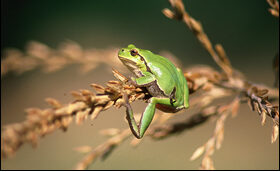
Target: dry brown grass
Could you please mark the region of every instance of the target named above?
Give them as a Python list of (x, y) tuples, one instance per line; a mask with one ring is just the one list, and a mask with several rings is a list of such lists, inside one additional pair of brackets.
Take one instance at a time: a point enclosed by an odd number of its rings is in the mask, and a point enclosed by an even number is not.
[[(113, 62), (111, 63), (122, 64), (114, 57), (118, 50), (118, 48), (96, 49), (83, 49), (80, 45), (75, 42), (71, 41), (66, 41), (60, 44), (57, 49), (51, 48), (46, 45), (36, 41), (31, 41), (27, 44), (25, 52), (15, 49), (10, 48), (5, 50), (4, 55), (3, 53), (4, 58), (1, 62), (1, 77), (5, 75), (6, 73), (11, 72), (18, 74), (28, 71), (36, 69), (36, 68), (41, 69), (45, 72), (54, 72), (59, 70), (69, 65), (74, 64), (79, 64), (81, 71), (85, 73), (89, 71), (94, 69), (102, 64), (108, 64), (108, 61)], [(121, 66), (120, 64), (115, 66)]]
[[(278, 135), (279, 125), (279, 107), (271, 103), (278, 98), (279, 92), (278, 88), (271, 88), (263, 85), (255, 84), (249, 81), (239, 72), (232, 66), (221, 44), (213, 45), (204, 31), (201, 24), (187, 13), (181, 0), (170, 0), (173, 11), (166, 9), (163, 10), (164, 15), (171, 19), (175, 19), (184, 22), (193, 33), (201, 44), (209, 53), (212, 58), (221, 69), (221, 71), (217, 71), (210, 67), (198, 65), (184, 70), (184, 74), (189, 86), (190, 93), (192, 96), (190, 100), (191, 108), (199, 109), (199, 112), (184, 121), (170, 123), (168, 119), (174, 116), (168, 116), (156, 114), (154, 121), (148, 130), (145, 136), (154, 139), (163, 139), (190, 129), (206, 122), (210, 119), (216, 120), (216, 126), (212, 136), (201, 146), (195, 150), (190, 160), (194, 160), (203, 155), (201, 166), (200, 168), (206, 170), (214, 169), (214, 164), (211, 156), (216, 150), (220, 148), (224, 139), (225, 126), (225, 122), (229, 115), (237, 116), (240, 104), (248, 102), (248, 106), (253, 110), (257, 111), (261, 118), (261, 124), (264, 125), (268, 116), (273, 122), (273, 126), (271, 140), (272, 143), (276, 141)], [(89, 117), (94, 120), (100, 113), (114, 106), (118, 108), (124, 104), (123, 93), (127, 94), (130, 102), (137, 100), (147, 101), (150, 97), (149, 93), (145, 89), (136, 87), (129, 84), (128, 79), (116, 70), (113, 70), (114, 75), (119, 81), (108, 81), (105, 87), (95, 84), (90, 85), (96, 91), (84, 90), (71, 92), (74, 98), (73, 102), (64, 105), (55, 99), (49, 98), (45, 100), (52, 106), (47, 109), (31, 108), (26, 110), (27, 114), (26, 120), (22, 122), (4, 126), (1, 138), (1, 157), (5, 158), (15, 154), (22, 144), (29, 142), (36, 147), (38, 139), (49, 134), (58, 129), (66, 131), (70, 123), (74, 120), (78, 124), (80, 124)], [(15, 50), (8, 52), (7, 58), (1, 61), (1, 76), (11, 71), (19, 73), (33, 69), (37, 67), (46, 69), (46, 71), (55, 71), (69, 64), (76, 63), (81, 64), (84, 71), (92, 69), (101, 64), (116, 61), (116, 49), (102, 50), (83, 50), (78, 44), (71, 42), (66, 44), (57, 50), (51, 49), (42, 44), (33, 42), (28, 46), (26, 54)], [(101, 134), (111, 136), (108, 140), (95, 148), (86, 146), (75, 149), (79, 152), (87, 153), (87, 155), (77, 164), (75, 168), (80, 170), (85, 169), (98, 158), (106, 158), (120, 144), (132, 135), (129, 129), (122, 130), (116, 129), (104, 129)], [(271, 0), (267, 0), (271, 7), (270, 11), (272, 15), (279, 16), (279, 6), (277, 1)], [(220, 104), (212, 104), (214, 100), (220, 99), (227, 97), (234, 97), (231, 101)], [(137, 145), (142, 141), (134, 138), (131, 142), (132, 147)], [(95, 57), (109, 57), (111, 60), (100, 58)]]

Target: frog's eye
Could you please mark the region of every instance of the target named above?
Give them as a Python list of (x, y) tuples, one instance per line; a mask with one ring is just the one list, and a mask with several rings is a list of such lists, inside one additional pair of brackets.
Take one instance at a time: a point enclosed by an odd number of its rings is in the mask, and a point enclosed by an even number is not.
[(132, 56), (134, 56), (138, 55), (138, 51), (136, 49), (132, 49), (130, 52)]

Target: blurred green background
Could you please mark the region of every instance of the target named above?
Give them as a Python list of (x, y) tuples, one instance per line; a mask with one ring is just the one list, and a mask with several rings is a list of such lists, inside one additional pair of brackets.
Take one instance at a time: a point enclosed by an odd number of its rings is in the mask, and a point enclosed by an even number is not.
[[(111, 0), (58, 0), (1, 0), (1, 59), (5, 48), (13, 47), (23, 50), (29, 40), (37, 40), (55, 49), (64, 40), (72, 40), (78, 43), (84, 48), (95, 48), (124, 47), (133, 42), (138, 47), (156, 52), (167, 50), (179, 57), (185, 67), (189, 67), (195, 64), (204, 64), (216, 67), (216, 65), (208, 54), (201, 46), (193, 35), (182, 23), (168, 19), (160, 11), (169, 6), (168, 0), (155, 1), (145, 0), (139, 1), (123, 0), (119, 1)], [(243, 72), (249, 80), (272, 86), (274, 81), (274, 77), (272, 69), (272, 60), (278, 50), (279, 42), (279, 21), (268, 12), (269, 7), (265, 0), (229, 1), (213, 0), (209, 1), (201, 0), (190, 1), (184, 1), (187, 12), (202, 23), (205, 31), (214, 44), (221, 43), (229, 56), (233, 66)], [(53, 73), (45, 74), (38, 69), (19, 75), (9, 73), (1, 78), (1, 125), (24, 120), (24, 109), (30, 107), (47, 107), (43, 100), (47, 97), (53, 97), (64, 103), (71, 101), (70, 90), (89, 89), (89, 83), (98, 83), (103, 85), (106, 81), (114, 79), (111, 73), (100, 67), (83, 75), (78, 72), (78, 67), (74, 65)], [(57, 131), (40, 140), (39, 148), (33, 150), (29, 144), (23, 145), (14, 158), (1, 160), (1, 169), (72, 169), (78, 161), (82, 159), (83, 155), (73, 151), (73, 148), (84, 145), (96, 146), (107, 139), (97, 133), (100, 129), (111, 128), (126, 128), (127, 124), (123, 120), (125, 110), (112, 108), (101, 113), (98, 119), (94, 121), (87, 120), (83, 125), (72, 124), (67, 132)], [(241, 108), (237, 117), (227, 119), (225, 127), (225, 139), (221, 149), (216, 152), (213, 157), (216, 169), (279, 169), (279, 138), (274, 144), (270, 144), (272, 123), (269, 118), (263, 128), (260, 123), (260, 118), (256, 112), (251, 112), (245, 103)], [(197, 169), (201, 161), (201, 158), (193, 162), (188, 160), (196, 148), (205, 143), (214, 130), (215, 123), (209, 122), (200, 126), (176, 136), (160, 141), (153, 141), (146, 137), (136, 149), (130, 147), (128, 141), (119, 146), (106, 161), (98, 161), (88, 169)], [(136, 108), (137, 112), (141, 112), (145, 106), (144, 104)], [(185, 118), (182, 114), (178, 119)]]

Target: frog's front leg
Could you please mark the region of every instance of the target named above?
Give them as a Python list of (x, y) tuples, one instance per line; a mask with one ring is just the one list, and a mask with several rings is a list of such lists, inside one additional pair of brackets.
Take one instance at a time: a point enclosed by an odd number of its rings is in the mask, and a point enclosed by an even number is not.
[(169, 105), (171, 106), (169, 98), (163, 98), (151, 97), (153, 98), (149, 99), (149, 103), (141, 117), (139, 125), (137, 125), (137, 124), (134, 117), (132, 109), (129, 103), (127, 101), (126, 104), (126, 108), (127, 118), (130, 128), (132, 132), (135, 136), (136, 138), (141, 139), (149, 126), (154, 116), (156, 105), (156, 104), (160, 104)]
[(134, 78), (132, 77), (131, 79), (134, 85), (140, 87), (144, 87), (149, 85), (153, 83), (153, 81), (157, 80), (156, 79), (152, 73), (148, 72), (142, 72), (141, 75), (144, 75), (138, 78)]

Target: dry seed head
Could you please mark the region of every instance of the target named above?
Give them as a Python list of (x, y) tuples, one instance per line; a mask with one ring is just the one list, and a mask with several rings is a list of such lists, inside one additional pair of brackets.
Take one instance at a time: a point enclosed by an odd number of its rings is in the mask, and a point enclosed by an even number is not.
[(45, 59), (49, 57), (51, 52), (51, 49), (47, 46), (46, 45), (36, 41), (32, 41), (27, 44), (26, 53), (31, 56), (35, 58), (41, 59)]
[(73, 60), (77, 60), (81, 59), (83, 55), (83, 51), (79, 44), (75, 43), (77, 42), (70, 41), (66, 41), (68, 42), (63, 42), (59, 47), (59, 52)]
[(121, 83), (118, 81), (108, 81), (106, 85), (110, 88), (114, 90), (114, 92), (119, 92), (120, 88), (121, 90), (122, 83)]
[(29, 132), (27, 135), (27, 139), (31, 144), (33, 148), (36, 148), (38, 144), (38, 139), (39, 139), (37, 134), (36, 134), (33, 132)]
[(217, 44), (216, 43), (215, 48), (220, 58), (223, 62), (225, 64), (229, 66), (231, 66), (230, 62), (228, 58), (224, 49), (221, 44)]
[(204, 91), (209, 91), (213, 88), (213, 84), (208, 82), (209, 83), (205, 83), (202, 88)]
[(271, 143), (273, 143), (277, 140), (279, 133), (279, 127), (274, 121), (273, 127), (271, 139)]
[(175, 17), (174, 13), (170, 10), (166, 8), (162, 10), (162, 12), (166, 17), (171, 19), (175, 19)]
[(214, 153), (215, 149), (215, 137), (213, 137), (209, 139), (206, 144), (205, 151), (208, 156), (212, 155)]
[(69, 105), (68, 104), (67, 114), (71, 114), (76, 111), (81, 110), (87, 107), (87, 105), (83, 102), (76, 102), (74, 103), (73, 103)]
[(110, 101), (104, 106), (103, 110), (106, 110), (110, 108), (114, 103), (114, 101)]
[(101, 111), (103, 108), (104, 107), (98, 106), (97, 107), (96, 106), (91, 114), (91, 120), (92, 120), (96, 119), (98, 115)]
[(203, 170), (214, 170), (214, 167), (212, 159), (208, 156), (205, 156), (202, 161), (202, 163), (200, 169)]
[(51, 98), (47, 98), (44, 100), (54, 108), (56, 109), (62, 107), (62, 105), (58, 102), (60, 101), (55, 100), (57, 99)]
[(107, 136), (114, 136), (120, 133), (121, 132), (120, 129), (116, 128), (107, 128), (109, 129), (104, 129), (100, 131), (100, 134)]
[(83, 121), (87, 119), (88, 116), (91, 109), (89, 108), (85, 109), (87, 110), (82, 111), (78, 111), (76, 114), (76, 124), (80, 125), (80, 123), (81, 125)]
[(71, 91), (71, 94), (76, 100), (83, 101), (85, 100), (84, 96), (82, 96), (82, 95), (80, 92), (76, 91)]
[(116, 108), (119, 108), (126, 102), (122, 99), (118, 99), (114, 105)]
[(219, 132), (217, 133), (216, 138), (216, 149), (220, 149), (222, 143), (224, 139), (224, 128), (225, 127), (221, 128)]
[(223, 112), (219, 119), (218, 119), (216, 123), (215, 134), (216, 134), (221, 130), (223, 130), (224, 126), (224, 122), (226, 118), (228, 113), (226, 111), (224, 112)]
[(258, 96), (260, 97), (263, 96), (268, 93), (268, 90), (266, 89), (261, 89), (263, 90), (258, 90), (257, 95)]
[(74, 150), (80, 153), (87, 153), (91, 151), (92, 151), (92, 147), (87, 145), (83, 146), (82, 146), (74, 148)]
[(116, 70), (114, 69), (112, 69), (112, 71), (115, 77), (123, 83), (127, 82), (128, 80), (126, 77)]
[(279, 11), (278, 11), (274, 9), (269, 9), (269, 11), (273, 16), (278, 17), (279, 17)]
[(239, 113), (238, 112), (240, 105), (240, 98), (237, 98), (232, 102), (231, 107), (232, 105), (231, 109), (232, 117), (237, 117), (235, 116)]
[(104, 94), (105, 92), (105, 88), (103, 86), (96, 84), (91, 84), (90, 86), (99, 94)]
[(38, 108), (28, 108), (26, 109), (25, 110), (25, 111), (28, 115), (33, 116), (31, 115), (36, 115), (41, 114), (42, 110)]
[(62, 123), (62, 129), (65, 130), (66, 130), (72, 121), (73, 119), (73, 117), (69, 116), (62, 118), (61, 125)]
[(80, 91), (83, 96), (92, 96), (94, 94), (92, 92), (86, 89), (81, 89)]
[(266, 121), (266, 117), (267, 115), (265, 111), (262, 111), (261, 116), (261, 125), (264, 126)]
[(272, 7), (269, 9), (268, 9), (271, 14), (276, 17), (279, 17), (279, 4), (277, 0), (267, 0), (268, 4)]
[(200, 23), (194, 19), (192, 18), (190, 18), (190, 23), (193, 30), (194, 31), (198, 33), (203, 32), (203, 30)]
[(205, 145), (202, 146), (196, 149), (194, 153), (192, 155), (190, 159), (190, 161), (192, 161), (196, 159), (202, 155), (204, 153), (205, 149)]

